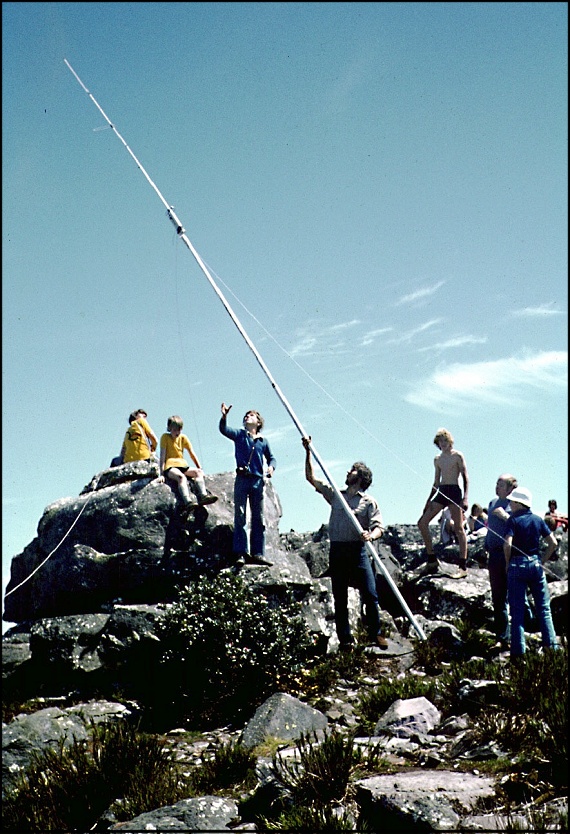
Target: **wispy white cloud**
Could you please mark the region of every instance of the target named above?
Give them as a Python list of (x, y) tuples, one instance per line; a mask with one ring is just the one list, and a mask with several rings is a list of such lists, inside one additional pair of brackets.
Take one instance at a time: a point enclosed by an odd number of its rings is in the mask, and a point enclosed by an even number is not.
[(518, 309), (511, 312), (511, 317), (546, 317), (551, 316), (564, 315), (564, 311), (553, 309), (553, 302), (543, 304), (533, 307), (527, 307)]
[(315, 322), (310, 322), (296, 332), (297, 341), (289, 351), (290, 356), (294, 358), (305, 356), (324, 354), (345, 354), (349, 349), (349, 344), (340, 334), (360, 324), (359, 320), (353, 319), (349, 321), (327, 326), (322, 326)]
[(263, 430), (263, 435), (271, 444), (276, 446), (284, 440), (289, 438), (296, 429), (292, 422), (284, 425)]
[(360, 320), (356, 319), (346, 322), (333, 325), (329, 328), (329, 332), (336, 332), (348, 329), (360, 324)]
[(406, 395), (405, 401), (433, 411), (459, 411), (466, 406), (471, 407), (478, 404), (515, 406), (525, 404), (525, 393), (530, 389), (547, 390), (567, 388), (567, 351), (550, 351), (483, 362), (461, 364), (457, 363), (440, 368)]
[(428, 321), (419, 326), (401, 334), (395, 338), (389, 340), (389, 344), (397, 344), (410, 341), (416, 336), (426, 331), (442, 321), (442, 318), (437, 318)]
[(476, 344), (485, 344), (487, 341), (487, 337), (461, 336), (457, 336), (449, 339), (443, 342), (436, 343), (433, 345), (426, 347), (418, 348), (418, 352), (435, 351), (441, 351), (461, 347), (465, 345)]
[(431, 296), (447, 282), (442, 280), (431, 286), (421, 288), (400, 298), (396, 303), (395, 306), (414, 303)]
[(373, 330), (372, 330), (364, 334), (360, 342), (360, 346), (363, 347), (373, 344), (377, 337), (385, 333), (393, 331), (393, 327), (385, 327)]

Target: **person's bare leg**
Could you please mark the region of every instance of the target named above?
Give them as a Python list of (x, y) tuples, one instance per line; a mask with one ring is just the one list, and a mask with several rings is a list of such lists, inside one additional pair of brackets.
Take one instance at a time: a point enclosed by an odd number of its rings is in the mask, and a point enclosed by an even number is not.
[(167, 477), (172, 480), (177, 484), (178, 490), (186, 507), (193, 503), (191, 497), (187, 478), (184, 473), (176, 468), (171, 468), (168, 472)]
[(419, 529), (425, 544), (428, 561), (432, 562), (435, 561), (435, 557), (433, 547), (433, 541), (429, 527), (429, 523), (442, 509), (442, 505), (432, 502), (431, 501), (418, 522), (418, 527)]
[(450, 510), (454, 524), (454, 531), (458, 541), (460, 556), (460, 568), (465, 569), (467, 565), (467, 538), (464, 527), (464, 520), (462, 508), (455, 504), (450, 504)]

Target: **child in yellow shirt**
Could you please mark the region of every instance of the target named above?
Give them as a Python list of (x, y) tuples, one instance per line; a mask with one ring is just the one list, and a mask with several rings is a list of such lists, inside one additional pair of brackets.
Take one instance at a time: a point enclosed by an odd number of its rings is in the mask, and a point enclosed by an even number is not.
[[(160, 441), (160, 477), (165, 480), (168, 478), (176, 483), (184, 505), (182, 510), (182, 514), (187, 514), (199, 505), (211, 504), (217, 501), (218, 497), (208, 492), (205, 485), (204, 475), (199, 461), (187, 436), (182, 434), (183, 422), (181, 417), (175, 415), (167, 419), (167, 432), (162, 435)], [(183, 456), (186, 449), (196, 468), (191, 468)], [(190, 495), (190, 488), (197, 497), (198, 503), (194, 502)]]

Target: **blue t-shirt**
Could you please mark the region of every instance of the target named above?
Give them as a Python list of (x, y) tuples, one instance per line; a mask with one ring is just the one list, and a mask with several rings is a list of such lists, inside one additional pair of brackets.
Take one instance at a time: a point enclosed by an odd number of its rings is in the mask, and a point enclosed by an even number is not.
[(488, 551), (502, 550), (508, 521), (494, 515), (493, 511), (497, 508), (503, 508), (508, 513), (510, 513), (510, 506), (508, 497), (504, 499), (497, 497), (489, 503), (488, 510), (487, 534), (485, 541), (485, 546)]
[(531, 556), (538, 556), (540, 547), (540, 539), (550, 535), (551, 531), (547, 526), (543, 518), (532, 513), (530, 508), (525, 508), (512, 515), (507, 524), (505, 536), (513, 536), (511, 557), (515, 558), (522, 555)]

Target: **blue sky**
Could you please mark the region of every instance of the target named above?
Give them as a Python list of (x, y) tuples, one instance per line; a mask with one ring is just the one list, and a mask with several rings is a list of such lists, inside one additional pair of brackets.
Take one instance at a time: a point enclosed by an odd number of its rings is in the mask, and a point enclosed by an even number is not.
[(66, 66), (66, 58), (124, 138), (177, 215), (339, 485), (355, 459), (369, 464), (385, 524), (416, 522), (433, 481), (434, 435), (439, 427), (450, 429), (467, 462), (471, 501), (488, 504), (498, 475), (509, 470), (534, 494), (534, 508), (542, 515), (551, 496), (567, 511), (567, 4), (559, 3), (7, 3), (3, 3), (3, 588), (12, 558), (32, 540), (46, 505), (77, 493), (118, 453), (131, 409), (142, 406), (159, 436), (171, 414), (179, 414), (207, 473), (233, 470), (233, 445), (217, 431), (221, 401), (234, 404), (228, 423), (236, 426), (250, 407), (261, 411), (278, 465), (274, 483), (283, 505), (282, 532), (316, 530), (328, 517), (328, 507), (304, 480), (300, 434), (194, 259), (178, 238), (156, 194)]

